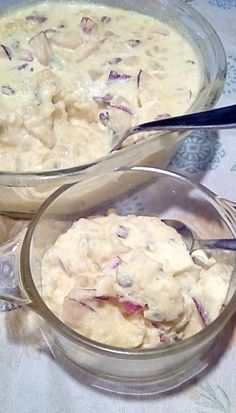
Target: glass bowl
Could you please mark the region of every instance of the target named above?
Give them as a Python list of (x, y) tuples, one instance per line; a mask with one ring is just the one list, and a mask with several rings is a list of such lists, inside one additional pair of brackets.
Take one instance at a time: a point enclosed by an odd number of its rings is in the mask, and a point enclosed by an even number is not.
[(54, 315), (44, 302), (41, 287), (41, 267), (43, 254), (55, 241), (59, 234), (67, 230), (75, 220), (96, 213), (106, 213), (108, 209), (114, 208), (122, 215), (133, 213), (139, 215), (159, 216), (164, 219), (176, 219), (185, 223), (201, 238), (236, 238), (236, 214), (230, 203), (222, 199), (203, 186), (172, 172), (151, 168), (134, 167), (123, 171), (115, 171), (88, 178), (77, 183), (63, 186), (46, 200), (34, 217), (25, 234), (20, 234), (18, 238), (2, 246), (1, 251), (0, 273), (1, 281), (0, 298), (28, 308), (38, 314), (43, 321), (40, 327), (53, 353), (70, 359), (80, 369), (94, 379), (94, 385), (114, 392), (145, 395), (163, 392), (173, 388), (188, 380), (203, 370), (208, 365), (210, 350), (217, 337), (235, 311), (236, 305), (236, 288), (235, 252), (211, 251), (211, 255), (220, 254), (224, 262), (232, 264), (233, 270), (224, 308), (217, 319), (199, 333), (183, 341), (154, 349), (124, 349), (101, 344), (91, 340), (75, 332)]
[[(23, 218), (31, 217), (46, 198), (56, 189), (62, 185), (77, 180), (89, 172), (95, 174), (127, 166), (140, 165), (166, 167), (185, 135), (184, 131), (179, 133), (163, 133), (158, 138), (154, 137), (145, 142), (130, 146), (97, 160), (93, 163), (67, 169), (35, 173), (10, 173), (0, 170), (0, 190), (1, 194), (0, 205), (0, 212), (6, 214)], [(199, 111), (211, 108), (219, 98), (223, 87), (226, 73), (226, 59), (222, 44), (213, 28), (200, 14), (181, 0), (161, 0), (157, 1), (127, 0), (93, 0), (92, 3), (101, 4), (137, 11), (148, 15), (155, 16), (174, 26), (184, 34), (195, 47), (200, 56), (202, 63), (202, 87), (189, 112)], [(24, 4), (24, 0), (2, 0), (1, 5), (1, 10), (5, 10), (10, 6)]]

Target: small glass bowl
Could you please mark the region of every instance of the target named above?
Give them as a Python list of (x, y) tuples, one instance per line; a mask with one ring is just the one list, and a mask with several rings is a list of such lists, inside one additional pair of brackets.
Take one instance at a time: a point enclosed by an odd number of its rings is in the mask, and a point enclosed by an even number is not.
[[(140, 165), (166, 167), (178, 148), (187, 133), (183, 132), (164, 133), (156, 138), (154, 137), (144, 142), (124, 148), (86, 165), (61, 170), (47, 171), (40, 173), (10, 173), (6, 171), (0, 171), (0, 213), (23, 218), (31, 217), (46, 198), (63, 184), (76, 181), (91, 171), (95, 174), (119, 168)], [(181, 0), (162, 0), (158, 1), (148, 0), (95, 0), (91, 2), (99, 5), (106, 4), (110, 6), (134, 11), (156, 17), (173, 26), (183, 33), (195, 47), (200, 56), (202, 63), (202, 87), (188, 112), (200, 111), (211, 108), (216, 103), (223, 89), (227, 66), (224, 49), (218, 36), (209, 23), (196, 11)], [(9, 6), (25, 4), (24, 0), (4, 0), (1, 5), (1, 10), (6, 10)]]
[[(29, 225), (25, 235), (21, 234), (17, 239), (2, 246), (0, 269), (5, 268), (0, 276), (6, 284), (0, 291), (0, 298), (28, 308), (38, 314), (43, 321), (43, 332), (50, 346), (59, 355), (67, 357), (90, 376), (95, 378), (95, 385), (104, 389), (119, 393), (148, 395), (169, 390), (183, 383), (203, 370), (208, 364), (209, 350), (229, 319), (236, 310), (236, 286), (235, 253), (223, 251), (211, 251), (211, 254), (221, 254), (222, 258), (234, 268), (224, 308), (218, 318), (199, 333), (181, 342), (152, 349), (126, 349), (113, 347), (95, 342), (75, 332), (66, 325), (48, 308), (43, 299), (41, 287), (41, 267), (43, 255), (61, 233), (66, 231), (76, 219), (98, 213), (105, 214), (111, 208), (115, 208), (120, 215), (132, 213), (139, 215), (159, 216), (164, 219), (176, 219), (185, 223), (201, 238), (236, 238), (236, 214), (230, 203), (222, 199), (203, 186), (172, 172), (151, 168), (134, 167), (128, 170), (111, 172), (94, 177), (90, 177), (77, 183), (66, 185), (58, 190), (46, 200)], [(11, 283), (15, 288), (9, 288), (9, 279)], [(11, 281), (15, 273), (15, 282)], [(5, 273), (8, 267), (9, 276)]]

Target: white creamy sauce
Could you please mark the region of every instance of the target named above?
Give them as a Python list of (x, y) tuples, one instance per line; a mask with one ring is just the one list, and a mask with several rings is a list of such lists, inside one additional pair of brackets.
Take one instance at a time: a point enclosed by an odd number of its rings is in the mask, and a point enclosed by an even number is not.
[(0, 160), (1, 170), (20, 171), (37, 171), (66, 168), (86, 163), (109, 153), (113, 131), (121, 133), (131, 126), (146, 121), (185, 113), (195, 100), (201, 86), (201, 64), (193, 46), (177, 30), (151, 17), (128, 11), (87, 4), (48, 2), (13, 10), (0, 18), (0, 106)]
[(111, 210), (108, 216), (95, 216), (75, 222), (67, 232), (60, 235), (53, 246), (45, 253), (42, 264), (42, 273), (43, 295), (47, 304), (56, 315), (72, 328), (85, 336), (102, 343), (127, 348), (149, 348), (179, 341), (197, 333), (210, 323), (219, 315), (227, 293), (232, 268), (220, 260), (208, 259), (202, 251), (195, 251), (196, 261), (189, 253), (181, 237), (174, 228), (168, 226), (157, 217), (137, 216), (132, 215), (120, 216)]

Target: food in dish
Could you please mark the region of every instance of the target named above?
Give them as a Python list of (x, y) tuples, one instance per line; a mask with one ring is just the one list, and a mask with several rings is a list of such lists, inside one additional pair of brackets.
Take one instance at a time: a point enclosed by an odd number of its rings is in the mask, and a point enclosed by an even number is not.
[(182, 114), (188, 110), (196, 98), (201, 87), (201, 62), (192, 44), (174, 28), (152, 17), (129, 11), (103, 6), (87, 4), (45, 2), (12, 10), (1, 16), (0, 32), (1, 36), (0, 52), (1, 70), (0, 97), (1, 106), (0, 121), (0, 158), (1, 170), (18, 172), (55, 170), (85, 164), (106, 155), (109, 151), (113, 131), (121, 133), (131, 126), (150, 120)]
[(44, 299), (53, 312), (66, 324), (83, 335), (98, 342), (122, 348), (150, 348), (178, 342), (195, 334), (212, 322), (220, 313), (225, 300), (232, 270), (231, 266), (226, 264), (220, 259), (209, 258), (200, 250), (190, 254), (184, 242), (175, 229), (167, 225), (157, 217), (128, 215), (120, 216), (113, 210), (106, 216), (92, 216), (75, 222), (68, 231), (61, 235), (45, 254), (42, 263), (42, 282)]

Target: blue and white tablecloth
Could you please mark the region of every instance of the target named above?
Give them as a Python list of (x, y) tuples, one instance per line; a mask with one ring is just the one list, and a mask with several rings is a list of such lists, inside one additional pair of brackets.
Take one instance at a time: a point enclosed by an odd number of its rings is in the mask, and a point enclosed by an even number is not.
[[(235, 317), (228, 325), (218, 344), (219, 351), (213, 353), (211, 366), (202, 375), (186, 385), (165, 395), (151, 397), (147, 399), (118, 396), (99, 391), (87, 385), (85, 380), (71, 365), (56, 362), (41, 337), (39, 331), (35, 327), (34, 315), (23, 310), (2, 312), (4, 307), (0, 307), (0, 413), (124, 413), (183, 413), (187, 412), (196, 413), (236, 413), (236, 340)], [(188, 137), (173, 160), (170, 168), (201, 182), (217, 193), (224, 197), (236, 202), (236, 131), (226, 131), (219, 134), (216, 139), (215, 133), (194, 132)], [(193, 7), (200, 11), (210, 22), (219, 34), (226, 49), (228, 62), (228, 72), (226, 84), (223, 95), (219, 102), (218, 106), (228, 105), (236, 102), (236, 0), (185, 0)], [(1, 240), (9, 234), (10, 224), (6, 219), (1, 225)], [(14, 233), (18, 228), (16, 224)]]
[[(235, 143), (236, 133), (234, 129), (229, 131), (215, 132), (194, 132), (186, 139), (174, 159), (170, 167), (174, 170), (179, 172), (201, 182), (220, 195), (235, 202), (236, 200), (236, 141)], [(222, 96), (219, 101), (217, 106), (224, 106), (236, 103), (236, 0), (186, 0), (186, 2), (203, 14), (205, 18), (209, 21), (218, 33), (225, 48), (227, 56), (228, 70), (224, 91)]]

